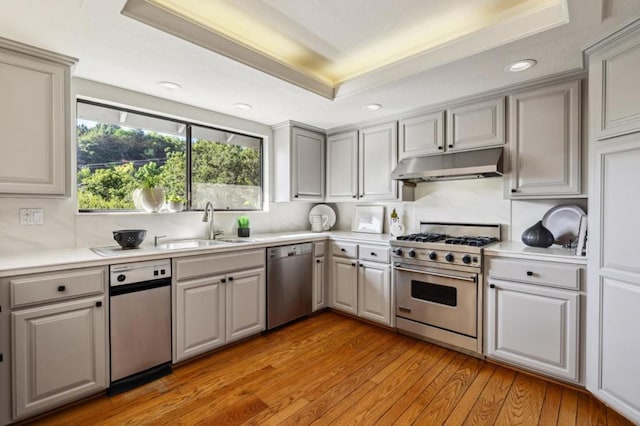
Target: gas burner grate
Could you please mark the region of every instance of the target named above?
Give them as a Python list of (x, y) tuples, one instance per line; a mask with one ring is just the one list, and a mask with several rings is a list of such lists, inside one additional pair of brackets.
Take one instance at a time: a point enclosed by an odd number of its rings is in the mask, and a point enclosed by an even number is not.
[(445, 240), (447, 236), (443, 234), (429, 233), (418, 233), (416, 234), (411, 234), (397, 237), (397, 240), (405, 241), (426, 242), (439, 242)]
[(498, 239), (493, 237), (451, 237), (444, 240), (444, 244), (461, 245), (477, 247), (482, 247), (491, 243), (498, 241)]

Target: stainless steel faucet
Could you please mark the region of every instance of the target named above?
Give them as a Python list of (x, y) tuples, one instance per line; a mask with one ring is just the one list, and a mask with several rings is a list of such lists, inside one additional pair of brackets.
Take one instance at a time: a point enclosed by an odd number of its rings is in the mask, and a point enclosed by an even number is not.
[(214, 210), (213, 206), (211, 202), (207, 202), (204, 209), (204, 214), (202, 220), (204, 222), (209, 222), (209, 229), (208, 238), (211, 240), (215, 239), (216, 235), (220, 235), (224, 232), (220, 231), (216, 231), (214, 228)]

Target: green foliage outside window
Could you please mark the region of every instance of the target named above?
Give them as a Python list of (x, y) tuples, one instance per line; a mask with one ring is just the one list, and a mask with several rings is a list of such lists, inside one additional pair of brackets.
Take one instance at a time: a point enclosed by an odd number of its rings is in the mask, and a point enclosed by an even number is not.
[[(184, 139), (177, 137), (134, 129), (122, 128), (116, 125), (99, 123), (90, 128), (83, 124), (78, 124), (78, 172), (77, 176), (79, 209), (136, 209), (131, 194), (138, 188), (159, 186), (163, 188), (169, 199), (186, 199), (186, 148)], [(260, 193), (260, 151), (238, 145), (205, 140), (196, 140), (192, 146), (192, 181), (196, 192), (203, 186), (214, 191), (222, 186), (220, 205), (231, 205), (235, 208), (260, 208), (260, 194), (256, 199), (256, 187)], [(243, 191), (241, 186), (251, 187), (252, 191)], [(216, 194), (206, 194), (211, 198)]]

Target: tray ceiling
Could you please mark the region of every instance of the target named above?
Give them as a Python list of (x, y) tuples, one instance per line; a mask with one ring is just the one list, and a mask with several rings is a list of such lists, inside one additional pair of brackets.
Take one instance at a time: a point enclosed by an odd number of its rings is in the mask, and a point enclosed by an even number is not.
[(410, 75), (544, 31), (569, 22), (566, 0), (452, 0), (444, 1), (404, 0), (306, 0), (129, 0), (123, 10), (123, 14), (331, 99)]

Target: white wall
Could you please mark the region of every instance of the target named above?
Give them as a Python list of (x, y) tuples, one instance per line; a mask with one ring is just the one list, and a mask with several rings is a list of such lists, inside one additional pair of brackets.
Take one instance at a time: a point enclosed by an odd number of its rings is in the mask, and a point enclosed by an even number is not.
[[(116, 229), (133, 228), (143, 228), (148, 230), (147, 244), (153, 235), (167, 235), (171, 237), (205, 237), (207, 226), (201, 220), (202, 214), (197, 212), (169, 213), (118, 213), (112, 214), (78, 213), (75, 187), (70, 198), (0, 198), (0, 256), (45, 249), (84, 247), (114, 244), (111, 231)], [(272, 134), (270, 127), (259, 123), (162, 99), (116, 87), (81, 79), (73, 78), (72, 83), (72, 100), (78, 96), (162, 114), (250, 134), (264, 138), (265, 159), (268, 159)], [(309, 228), (307, 216), (311, 206), (307, 203), (280, 203), (270, 205), (268, 212), (248, 212), (253, 233), (275, 232), (285, 230), (300, 230)], [(44, 225), (19, 226), (19, 207), (44, 208)], [(216, 228), (222, 229), (227, 233), (235, 233), (235, 219), (241, 213), (235, 212), (216, 213)], [(72, 188), (75, 182), (76, 159), (75, 152), (75, 124), (73, 124), (71, 153), (69, 157), (72, 173)], [(265, 199), (269, 199), (269, 180), (265, 179)], [(75, 104), (71, 113), (75, 118)]]

